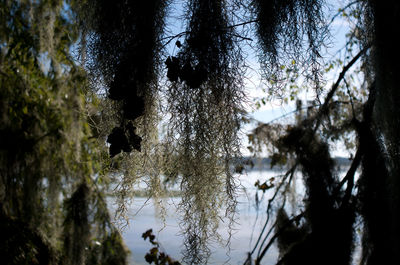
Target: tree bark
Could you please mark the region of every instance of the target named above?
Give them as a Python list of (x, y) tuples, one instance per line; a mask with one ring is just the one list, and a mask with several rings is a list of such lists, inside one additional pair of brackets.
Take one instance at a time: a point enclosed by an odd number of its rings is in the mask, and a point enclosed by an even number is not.
[[(399, 65), (400, 59), (400, 51), (397, 39), (400, 34), (400, 30), (398, 26), (400, 19), (400, 2), (395, 0), (385, 1), (370, 0), (369, 3), (372, 11), (374, 36), (373, 43), (374, 48), (373, 61), (373, 69), (376, 88), (376, 98), (372, 122), (375, 140), (379, 147), (375, 162), (382, 158), (382, 162), (386, 172), (379, 172), (375, 170), (375, 174), (365, 174), (369, 179), (365, 180), (366, 185), (372, 185), (366, 188), (373, 205), (365, 205), (368, 209), (369, 213), (363, 217), (366, 219), (366, 228), (369, 244), (365, 262), (369, 265), (380, 264), (400, 264), (400, 220), (399, 216), (400, 210), (399, 204), (400, 188), (400, 110), (398, 105), (400, 101), (400, 69)], [(364, 163), (364, 171), (369, 167)]]

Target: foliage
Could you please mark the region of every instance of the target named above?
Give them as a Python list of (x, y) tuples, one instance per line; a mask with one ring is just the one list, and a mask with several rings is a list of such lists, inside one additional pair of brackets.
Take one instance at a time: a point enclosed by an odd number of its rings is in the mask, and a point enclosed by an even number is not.
[[(2, 139), (0, 151), (1, 172), (0, 177), (1, 233), (6, 235), (6, 240), (1, 242), (1, 251), (5, 264), (88, 264), (89, 248), (93, 237), (100, 241), (109, 236), (115, 229), (111, 223), (104, 200), (108, 180), (99, 163), (106, 151), (102, 143), (93, 138), (88, 113), (95, 112), (98, 100), (95, 94), (88, 93), (88, 84), (85, 71), (71, 58), (71, 49), (78, 37), (77, 28), (69, 10), (62, 1), (0, 1), (1, 14), (0, 27), (1, 48), (0, 61), (0, 83), (2, 88), (0, 92), (1, 111), (0, 134)], [(126, 251), (121, 241), (115, 241), (113, 245), (101, 248), (105, 257), (116, 251), (126, 257)], [(117, 264), (125, 264), (126, 260), (122, 258)]]
[[(390, 258), (400, 262), (397, 252), (399, 245), (399, 148), (398, 67), (399, 55), (394, 39), (399, 30), (389, 34), (384, 30), (398, 23), (398, 2), (354, 1), (340, 8), (335, 16), (350, 21), (351, 26), (344, 52), (335, 60), (323, 62), (320, 53), (330, 30), (324, 12), (324, 1), (247, 1), (189, 0), (185, 7), (185, 31), (173, 36), (164, 36), (171, 0), (146, 1), (2, 0), (0, 4), (0, 157), (0, 230), (9, 236), (0, 247), (7, 263), (124, 264), (128, 253), (108, 213), (105, 197), (111, 186), (115, 187), (119, 218), (126, 213), (127, 201), (138, 179), (147, 180), (149, 193), (160, 204), (169, 182), (178, 183), (182, 190), (181, 225), (185, 235), (184, 263), (206, 264), (209, 256), (208, 241), (220, 239), (217, 231), (221, 218), (227, 217), (231, 227), (234, 222), (236, 183), (232, 173), (232, 163), (240, 154), (239, 134), (244, 119), (246, 55), (241, 41), (251, 42), (254, 35), (258, 40), (257, 47), (268, 94), (258, 102), (259, 107), (275, 96), (293, 102), (304, 89), (312, 89), (316, 98), (304, 104), (299, 99), (292, 123), (259, 124), (249, 136), (252, 150), (256, 152), (266, 149), (272, 153), (272, 165), (289, 165), (289, 170), (279, 178), (255, 183), (260, 193), (272, 188), (275, 192), (268, 204), (266, 228), (272, 218), (276, 220), (269, 232), (264, 228), (249, 256), (249, 260), (258, 248), (256, 261), (258, 265), (276, 239), (280, 248), (280, 264), (308, 263), (349, 264), (353, 256), (355, 220), (361, 220), (363, 243), (362, 264), (390, 263)], [(345, 176), (339, 176), (331, 156), (330, 146), (343, 140), (353, 159)], [(160, 249), (150, 231), (143, 234), (155, 246), (146, 257), (154, 263), (173, 263)], [(295, 172), (301, 172), (306, 193), (294, 194)], [(324, 81), (323, 74), (339, 76), (330, 88)], [(293, 202), (293, 212), (289, 212), (285, 202), (302, 195), (304, 200)], [(174, 48), (167, 47), (176, 39)], [(243, 12), (251, 10), (250, 17)]]
[(156, 265), (179, 265), (181, 264), (177, 261), (172, 261), (174, 260), (163, 252), (160, 251), (160, 245), (156, 240), (155, 242), (155, 237), (153, 233), (151, 228), (144, 233), (143, 232), (142, 236), (145, 241), (148, 237), (150, 242), (154, 247), (145, 255), (145, 260), (150, 264), (154, 263)]
[(314, 82), (317, 89), (319, 89), (319, 71), (320, 67), (319, 62), (321, 48), (327, 35), (326, 24), (324, 20), (323, 7), (322, 9), (323, 1), (316, 0), (308, 1), (299, 1), (293, 0), (281, 1), (277, 0), (269, 1), (261, 1), (255, 0), (251, 2), (251, 6), (254, 16), (256, 33), (259, 41), (260, 59), (265, 77), (271, 85), (268, 90), (280, 93), (281, 88), (288, 81), (285, 76), (291, 69), (290, 65), (302, 65), (302, 75)]
[[(274, 121), (269, 124), (261, 124), (248, 136), (256, 151), (265, 146), (272, 152), (272, 162), (288, 164), (289, 171), (278, 181), (272, 197), (269, 201), (265, 226), (270, 225), (270, 230), (263, 229), (247, 261), (251, 263), (251, 256), (258, 250), (255, 263), (259, 264), (273, 243), (277, 240), (280, 252), (278, 264), (350, 264), (357, 254), (356, 247), (363, 248), (359, 264), (378, 264), (382, 263), (394, 264), (398, 258), (393, 246), (398, 244), (396, 238), (398, 227), (393, 222), (397, 219), (398, 200), (386, 201), (387, 195), (398, 189), (396, 162), (388, 166), (396, 155), (389, 153), (387, 145), (397, 146), (397, 140), (388, 140), (397, 127), (383, 125), (381, 114), (391, 107), (379, 103), (387, 92), (397, 98), (397, 94), (389, 91), (396, 91), (396, 87), (387, 73), (381, 72), (381, 66), (377, 62), (383, 60), (378, 43), (385, 43), (380, 38), (391, 38), (386, 34), (378, 35), (377, 23), (380, 19), (377, 12), (381, 8), (388, 14), (387, 6), (398, 4), (355, 1), (340, 9), (338, 14), (352, 21), (345, 50), (345, 60), (338, 59), (327, 64), (326, 73), (338, 67), (338, 79), (326, 93), (317, 93), (316, 104), (307, 106), (307, 115), (303, 114), (302, 104), (298, 101), (293, 123)], [(344, 175), (340, 177), (330, 155), (329, 145), (343, 139), (351, 155), (351, 163)], [(296, 170), (300, 171), (305, 187), (305, 193), (294, 194), (293, 186), (296, 181)], [(291, 197), (303, 197), (289, 207), (287, 203)], [(399, 18), (393, 14), (387, 20), (391, 21)], [(272, 215), (276, 215), (276, 221), (271, 224)], [(398, 119), (392, 118), (391, 122), (397, 125)], [(362, 236), (362, 246), (356, 245)], [(324, 101), (320, 103), (320, 95), (325, 96)], [(392, 54), (397, 56), (398, 52), (390, 49)], [(361, 235), (355, 233), (355, 229), (362, 231)], [(379, 85), (378, 80), (387, 80)], [(356, 70), (349, 70), (354, 66)]]

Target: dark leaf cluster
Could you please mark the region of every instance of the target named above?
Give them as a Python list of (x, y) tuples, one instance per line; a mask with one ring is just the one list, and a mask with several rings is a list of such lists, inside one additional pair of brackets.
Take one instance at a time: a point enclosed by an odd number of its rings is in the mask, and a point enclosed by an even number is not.
[(150, 229), (146, 231), (146, 232), (142, 234), (142, 237), (145, 241), (148, 237), (150, 242), (150, 243), (156, 247), (151, 248), (149, 252), (145, 255), (145, 260), (150, 264), (154, 263), (156, 265), (178, 265), (182, 264), (177, 261), (174, 261), (171, 257), (163, 252), (160, 251), (160, 247), (159, 243), (155, 240), (155, 236), (152, 231), (152, 229)]

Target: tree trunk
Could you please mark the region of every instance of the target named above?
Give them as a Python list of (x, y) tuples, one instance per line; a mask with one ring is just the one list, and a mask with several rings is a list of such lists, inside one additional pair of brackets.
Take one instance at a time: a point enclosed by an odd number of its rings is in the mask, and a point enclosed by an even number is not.
[[(375, 161), (381, 160), (384, 170), (379, 172), (375, 169), (373, 174), (365, 173), (365, 184), (370, 186), (365, 187), (370, 203), (364, 201), (364, 207), (368, 209), (368, 213), (364, 215), (366, 223), (366, 235), (368, 241), (367, 252), (364, 257), (367, 265), (382, 264), (400, 264), (400, 220), (399, 216), (400, 176), (400, 109), (398, 105), (400, 101), (400, 69), (399, 65), (400, 59), (400, 50), (397, 41), (400, 31), (398, 24), (400, 20), (400, 2), (396, 0), (386, 1), (369, 0), (374, 20), (374, 38), (373, 42), (374, 52), (373, 56), (376, 91), (376, 98), (373, 115), (373, 131), (376, 141), (379, 146)], [(364, 162), (364, 172), (368, 167)]]

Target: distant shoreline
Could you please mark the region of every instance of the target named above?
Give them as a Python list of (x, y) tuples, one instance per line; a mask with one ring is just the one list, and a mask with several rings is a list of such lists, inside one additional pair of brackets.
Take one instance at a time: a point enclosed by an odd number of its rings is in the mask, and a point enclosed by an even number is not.
[[(248, 157), (245, 157), (238, 159), (233, 162), (234, 165), (240, 165), (240, 164), (244, 166), (244, 171), (249, 172), (257, 170), (260, 171), (266, 170), (273, 171), (281, 171), (286, 169), (287, 167), (286, 166), (276, 165), (275, 166), (271, 168), (271, 158), (267, 157), (262, 158)], [(333, 158), (336, 167), (339, 167), (339, 170), (343, 170), (345, 168), (349, 167), (352, 161), (348, 158), (344, 157), (336, 157), (334, 158)]]

